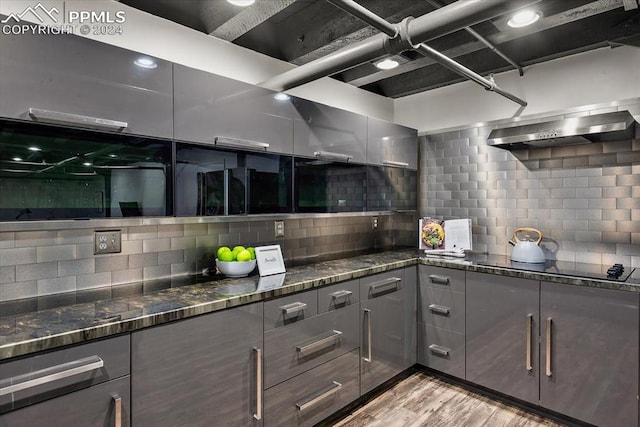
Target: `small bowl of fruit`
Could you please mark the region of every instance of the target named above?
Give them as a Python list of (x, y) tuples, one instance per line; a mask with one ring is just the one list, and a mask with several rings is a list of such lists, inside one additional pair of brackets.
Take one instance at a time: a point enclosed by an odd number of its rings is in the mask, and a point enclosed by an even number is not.
[(256, 263), (255, 249), (251, 247), (246, 248), (242, 246), (236, 246), (232, 249), (226, 246), (222, 246), (217, 251), (216, 266), (219, 272), (228, 277), (245, 277), (255, 269)]

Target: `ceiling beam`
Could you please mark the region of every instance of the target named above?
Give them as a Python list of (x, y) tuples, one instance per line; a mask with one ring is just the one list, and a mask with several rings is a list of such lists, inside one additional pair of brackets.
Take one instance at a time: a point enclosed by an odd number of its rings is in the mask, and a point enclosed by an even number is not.
[(271, 0), (257, 2), (246, 8), (211, 32), (210, 35), (228, 41), (233, 41), (269, 19), (281, 11), (295, 2), (297, 0)]
[[(619, 8), (623, 6), (623, 0), (599, 0), (591, 3), (544, 18), (529, 27), (509, 30), (490, 36), (486, 37), (492, 44), (497, 45), (523, 37), (603, 13)], [(375, 72), (364, 76), (360, 75), (350, 79), (348, 72), (343, 73), (344, 80), (353, 85), (359, 87), (425, 67), (437, 63), (429, 58), (419, 58), (413, 61), (401, 65), (395, 69)], [(449, 57), (454, 58), (484, 49), (486, 45), (480, 42), (470, 42), (441, 52)]]

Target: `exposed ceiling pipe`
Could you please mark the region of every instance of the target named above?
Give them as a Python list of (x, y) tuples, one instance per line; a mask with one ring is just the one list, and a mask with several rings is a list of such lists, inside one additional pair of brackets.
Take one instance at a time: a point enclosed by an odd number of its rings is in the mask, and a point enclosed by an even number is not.
[(495, 17), (519, 8), (536, 3), (541, 0), (465, 0), (448, 5), (413, 20), (407, 25), (406, 34), (391, 38), (384, 34), (379, 34), (293, 69), (264, 81), (259, 85), (277, 91), (284, 91), (323, 77), (328, 76), (386, 55), (394, 55), (413, 48), (414, 43), (420, 43), (464, 28)]
[[(492, 43), (487, 39), (476, 31), (470, 27), (465, 27), (464, 30), (466, 31), (483, 44), (493, 52), (502, 58), (518, 70), (520, 76), (523, 76), (524, 74), (523, 68), (518, 64), (501, 51)], [(438, 1), (434, 0), (427, 0), (428, 3), (437, 9), (439, 9), (443, 7)]]
[[(431, 58), (447, 68), (483, 86), (486, 90), (493, 91), (523, 106), (527, 106), (527, 102), (514, 95), (507, 92), (497, 86), (493, 80), (487, 79), (470, 69), (423, 43), (412, 45), (412, 49), (422, 54)], [(337, 6), (351, 14), (374, 26), (388, 35), (400, 33), (401, 38), (408, 38), (407, 34), (413, 20), (412, 18), (406, 18), (400, 25), (396, 26), (390, 23), (357, 3), (353, 0), (327, 0), (331, 3)]]

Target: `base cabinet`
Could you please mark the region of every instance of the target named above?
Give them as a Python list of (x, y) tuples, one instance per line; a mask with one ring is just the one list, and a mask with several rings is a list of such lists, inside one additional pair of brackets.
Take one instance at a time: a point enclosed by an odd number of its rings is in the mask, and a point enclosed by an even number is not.
[(253, 426), (262, 425), (262, 418), (260, 397), (262, 382), (259, 377), (263, 336), (263, 303), (258, 303), (221, 311), (132, 333), (132, 424), (137, 427), (148, 426)]
[(538, 377), (540, 370), (538, 359), (537, 342), (539, 322), (539, 281), (473, 272), (467, 272), (466, 281), (466, 380), (534, 404), (538, 404)]
[(541, 345), (540, 402), (541, 406), (598, 426), (638, 426), (638, 381), (639, 293), (572, 286), (541, 282)]

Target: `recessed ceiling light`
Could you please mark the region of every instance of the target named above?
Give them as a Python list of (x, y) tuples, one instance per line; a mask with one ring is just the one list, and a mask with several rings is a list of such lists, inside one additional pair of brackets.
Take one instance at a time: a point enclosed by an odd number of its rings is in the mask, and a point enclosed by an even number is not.
[(23, 159), (19, 157), (13, 157), (12, 160), (18, 162), (22, 161)]
[(90, 162), (83, 162), (83, 165), (86, 166), (92, 166), (92, 163)]
[(385, 59), (375, 64), (376, 67), (383, 70), (387, 70), (395, 68), (400, 64), (396, 61), (391, 59)]
[(115, 154), (109, 154), (109, 157), (111, 158), (115, 158), (118, 156)]
[(525, 9), (516, 13), (509, 19), (507, 23), (510, 27), (517, 28), (524, 27), (532, 24), (537, 21), (540, 17), (539, 13), (533, 10), (529, 9)]
[(382, 138), (383, 141), (387, 141), (391, 139), (389, 136), (386, 136)]
[(274, 97), (275, 99), (281, 101), (285, 101), (290, 99), (290, 96), (284, 93), (278, 93), (274, 95)]
[(147, 57), (141, 57), (137, 59), (134, 62), (135, 65), (142, 68), (153, 69), (157, 67), (157, 63), (152, 59)]
[(244, 7), (252, 5), (255, 1), (256, 0), (226, 0), (232, 5)]
[(35, 146), (32, 146), (28, 147), (28, 150), (32, 151), (37, 152), (41, 151), (41, 148)]

